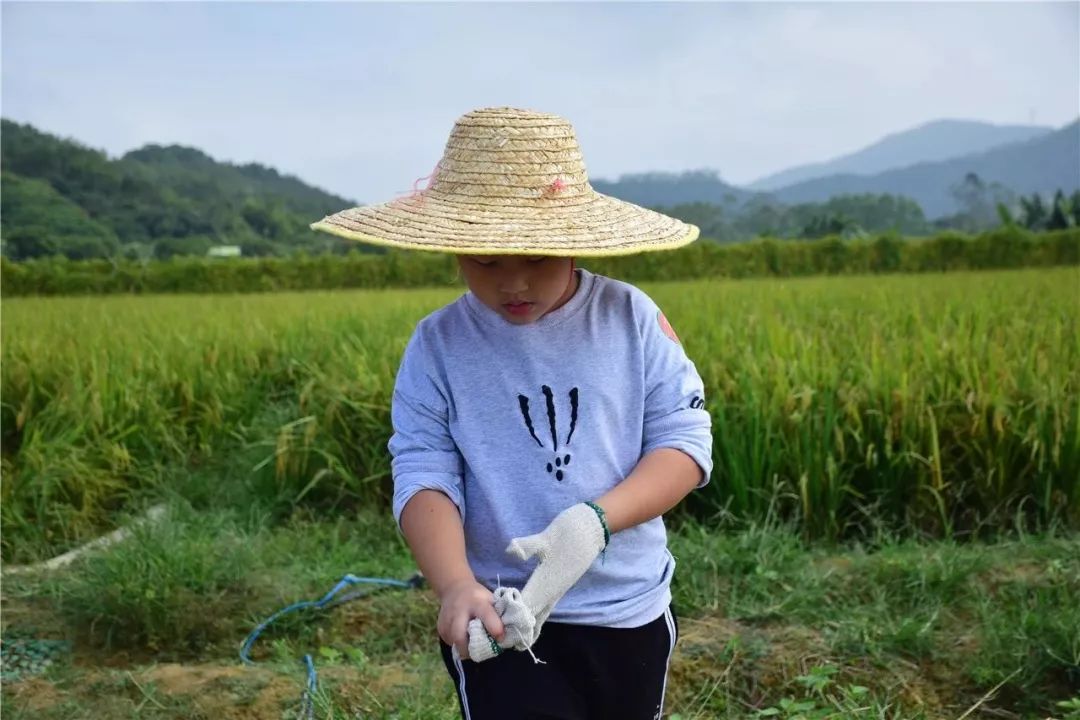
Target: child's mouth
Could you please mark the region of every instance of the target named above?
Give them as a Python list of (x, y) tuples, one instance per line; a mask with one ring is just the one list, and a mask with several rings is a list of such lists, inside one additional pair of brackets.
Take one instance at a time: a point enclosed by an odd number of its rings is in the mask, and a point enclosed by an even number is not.
[(533, 303), (529, 302), (524, 302), (512, 304), (508, 303), (504, 305), (511, 314), (518, 315), (525, 315), (529, 313), (533, 307)]

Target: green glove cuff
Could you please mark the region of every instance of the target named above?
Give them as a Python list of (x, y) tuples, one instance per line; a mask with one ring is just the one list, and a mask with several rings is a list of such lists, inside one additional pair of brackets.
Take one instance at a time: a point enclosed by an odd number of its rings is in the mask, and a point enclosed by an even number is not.
[(606, 521), (606, 515), (603, 509), (595, 503), (587, 500), (584, 504), (585, 504), (593, 510), (597, 515), (603, 529), (604, 537), (604, 542), (605, 550), (610, 540), (610, 534), (607, 522)]

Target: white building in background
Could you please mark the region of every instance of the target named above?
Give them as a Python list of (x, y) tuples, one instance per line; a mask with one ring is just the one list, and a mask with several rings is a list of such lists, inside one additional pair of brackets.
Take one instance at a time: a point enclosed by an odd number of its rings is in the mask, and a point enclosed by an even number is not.
[(241, 247), (237, 245), (222, 245), (209, 248), (207, 255), (210, 257), (241, 257)]

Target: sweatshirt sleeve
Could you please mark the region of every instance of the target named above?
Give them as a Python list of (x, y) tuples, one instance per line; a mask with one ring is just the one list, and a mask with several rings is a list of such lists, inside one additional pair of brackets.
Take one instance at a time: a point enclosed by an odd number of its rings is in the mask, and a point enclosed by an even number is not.
[(423, 337), (422, 326), (418, 326), (406, 348), (397, 374), (392, 400), (391, 414), (393, 433), (388, 443), (394, 487), (393, 515), (400, 528), (401, 513), (409, 499), (422, 489), (439, 490), (451, 499), (464, 519), (463, 460), (449, 432), (448, 417), (448, 402), (432, 371), (429, 354)]
[(703, 382), (694, 364), (687, 355), (676, 334), (655, 302), (643, 294), (645, 312), (643, 334), (645, 374), (645, 399), (642, 456), (658, 448), (671, 448), (679, 450), (692, 457), (702, 470), (702, 476), (697, 488), (707, 484), (712, 470), (712, 448), (711, 417), (704, 405), (704, 389)]

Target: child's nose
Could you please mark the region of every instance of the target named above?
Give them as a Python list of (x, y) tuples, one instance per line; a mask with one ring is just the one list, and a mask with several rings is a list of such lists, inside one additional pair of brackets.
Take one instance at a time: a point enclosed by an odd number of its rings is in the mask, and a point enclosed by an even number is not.
[(505, 294), (510, 295), (524, 292), (528, 290), (528, 282), (526, 276), (521, 273), (516, 273), (505, 276), (500, 282), (500, 291)]

